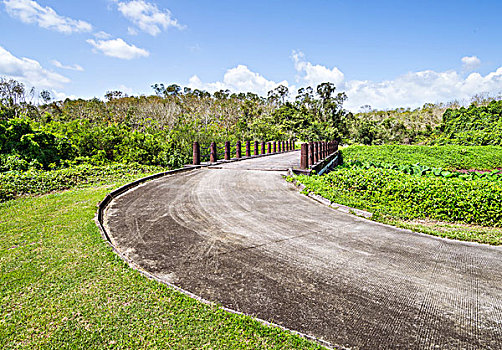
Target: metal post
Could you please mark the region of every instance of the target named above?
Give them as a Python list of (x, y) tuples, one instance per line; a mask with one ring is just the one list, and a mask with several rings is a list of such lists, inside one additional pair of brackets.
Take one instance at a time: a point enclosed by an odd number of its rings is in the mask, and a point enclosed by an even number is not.
[(280, 154), (281, 150), (281, 143), (282, 142), (278, 141), (278, 151)]
[(334, 141), (334, 151), (337, 151), (338, 149), (338, 141)]
[(314, 163), (317, 163), (318, 161), (318, 142), (314, 142), (313, 145), (313, 154), (314, 152), (313, 159)]
[(251, 153), (250, 146), (250, 141), (246, 141), (246, 157), (250, 157)]
[(277, 151), (277, 143), (275, 140), (273, 143), (273, 153), (276, 153)]
[(292, 140), (292, 150), (295, 150), (295, 140)]
[(312, 142), (309, 143), (308, 152), (308, 165), (311, 166), (314, 164), (314, 143)]
[(285, 141), (282, 141), (282, 151), (285, 152), (286, 151), (285, 146)]
[(267, 153), (269, 153), (270, 155), (271, 151), (271, 142), (268, 142), (267, 145)]
[(238, 141), (236, 143), (236, 157), (237, 159), (241, 158), (241, 143), (242, 142)]
[(193, 144), (193, 165), (200, 165), (200, 147), (199, 143), (195, 141)]
[(261, 144), (261, 154), (265, 154), (265, 142), (262, 141)]
[(255, 141), (254, 144), (254, 154), (255, 156), (258, 155), (258, 141)]
[(308, 145), (307, 143), (303, 143), (301, 146), (300, 164), (300, 168), (303, 169), (307, 169), (308, 165)]
[(217, 152), (216, 143), (214, 142), (212, 142), (210, 146), (210, 162), (213, 163), (217, 162), (218, 156), (217, 157)]

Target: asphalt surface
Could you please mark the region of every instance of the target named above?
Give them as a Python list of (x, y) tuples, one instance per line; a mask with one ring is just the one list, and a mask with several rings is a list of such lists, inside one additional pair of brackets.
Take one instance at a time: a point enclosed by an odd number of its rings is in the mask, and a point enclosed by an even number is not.
[(126, 257), (157, 277), (203, 298), (329, 342), (334, 345), (354, 349), (502, 349), (502, 248), (447, 240), (390, 227), (334, 210), (299, 193), (295, 187), (283, 179), (284, 170), (298, 162), (299, 152), (283, 154), (225, 164), (172, 175), (146, 183), (114, 199), (105, 212), (105, 224), (114, 246)]

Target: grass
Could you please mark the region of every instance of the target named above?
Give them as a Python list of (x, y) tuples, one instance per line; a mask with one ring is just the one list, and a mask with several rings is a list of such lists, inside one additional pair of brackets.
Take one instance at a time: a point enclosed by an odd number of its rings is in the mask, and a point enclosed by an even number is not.
[(342, 152), (344, 161), (360, 161), (364, 162), (368, 161), (391, 164), (402, 165), (410, 165), (418, 163), (431, 167), (441, 168), (450, 170), (471, 169), (488, 170), (498, 168), (502, 168), (502, 147), (494, 146), (462, 146), (450, 145), (446, 146), (390, 145), (384, 145), (382, 146), (351, 146), (343, 148)]
[(502, 245), (502, 229), (500, 228), (487, 227), (472, 225), (426, 220), (402, 220), (394, 218), (384, 217), (380, 217), (378, 221), (417, 232), (419, 232), (435, 236), (457, 240), (496, 245)]
[(156, 348), (160, 349), (201, 348), (211, 349), (228, 348), (321, 348), (319, 345), (277, 328), (265, 326), (249, 317), (230, 314), (218, 307), (205, 305), (159, 283), (149, 280), (129, 267), (115, 255), (101, 237), (93, 220), (97, 204), (109, 191), (127, 182), (123, 180), (35, 197), (25, 197), (0, 203), (0, 349), (93, 349)]

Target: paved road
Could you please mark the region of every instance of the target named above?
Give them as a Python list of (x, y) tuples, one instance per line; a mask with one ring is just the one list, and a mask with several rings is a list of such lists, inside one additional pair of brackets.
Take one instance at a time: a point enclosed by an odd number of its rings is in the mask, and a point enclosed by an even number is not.
[(502, 349), (502, 248), (445, 240), (390, 227), (333, 210), (304, 196), (282, 178), (283, 170), (298, 160), (297, 152), (220, 165), (173, 175), (149, 182), (116, 198), (108, 208), (105, 219), (113, 244), (125, 255), (146, 270), (161, 278), (203, 298), (313, 336), (339, 346), (357, 349)]

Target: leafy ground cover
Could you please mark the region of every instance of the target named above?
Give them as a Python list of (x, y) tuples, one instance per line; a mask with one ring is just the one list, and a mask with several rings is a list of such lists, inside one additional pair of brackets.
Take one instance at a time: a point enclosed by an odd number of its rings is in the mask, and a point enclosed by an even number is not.
[(0, 204), (0, 348), (7, 349), (55, 348), (59, 349), (148, 348), (169, 349), (192, 348), (300, 348), (304, 349), (321, 347), (288, 332), (265, 326), (249, 317), (230, 314), (218, 307), (205, 305), (159, 283), (149, 280), (130, 268), (111, 251), (101, 237), (93, 220), (98, 202), (111, 190), (127, 182), (121, 178), (95, 187), (91, 186), (35, 197), (23, 197)]
[(502, 186), (499, 182), (479, 180), (466, 181), (454, 178), (450, 179), (435, 177), (421, 177), (405, 174), (396, 170), (372, 168), (340, 168), (326, 175), (299, 176), (295, 178), (306, 186), (304, 192), (313, 192), (333, 202), (372, 212), (374, 220), (441, 236), (496, 245), (502, 244)]
[(350, 162), (354, 161), (382, 163), (396, 165), (413, 165), (418, 163), (425, 166), (450, 170), (471, 169), (490, 170), (498, 168), (502, 168), (502, 147), (494, 146), (462, 146), (454, 145), (440, 146), (398, 145), (384, 145), (382, 146), (352, 146), (343, 148), (342, 152), (344, 162)]
[(136, 164), (113, 164), (105, 166), (95, 166), (87, 164), (83, 164), (77, 166), (49, 171), (38, 170), (33, 168), (27, 171), (13, 171), (0, 173), (0, 202), (12, 199), (21, 195), (34, 194), (38, 195), (54, 191), (59, 191), (87, 184), (95, 184), (110, 181), (131, 180), (142, 174), (160, 172), (165, 170), (164, 168), (155, 166), (148, 166)]
[(350, 146), (342, 149), (344, 164), (325, 176), (298, 176), (297, 179), (306, 186), (305, 192), (313, 192), (326, 198), (333, 202), (372, 212), (375, 220), (431, 234), (458, 239), (493, 244), (502, 244), (502, 180), (498, 169), (481, 174), (473, 173), (464, 174), (454, 171), (460, 169), (487, 169), (500, 168), (502, 164), (502, 148), (491, 146), (477, 147), (455, 146)]

